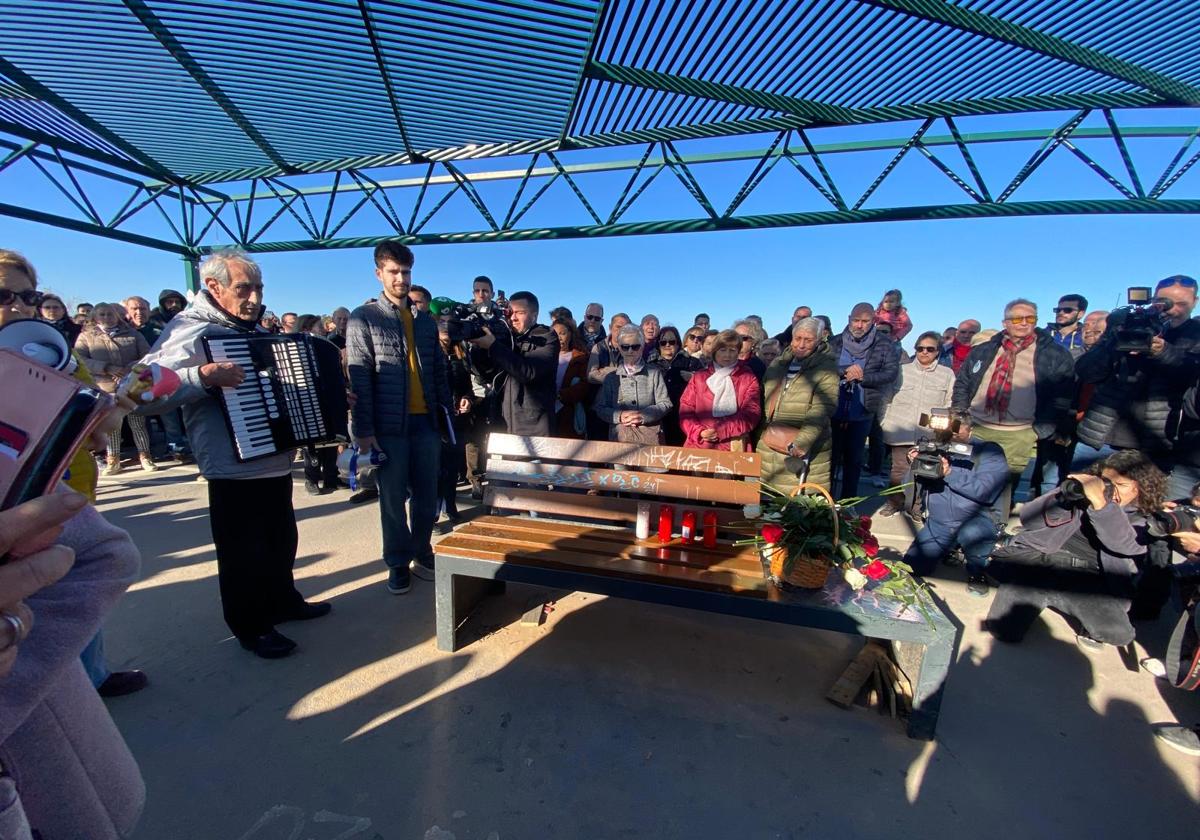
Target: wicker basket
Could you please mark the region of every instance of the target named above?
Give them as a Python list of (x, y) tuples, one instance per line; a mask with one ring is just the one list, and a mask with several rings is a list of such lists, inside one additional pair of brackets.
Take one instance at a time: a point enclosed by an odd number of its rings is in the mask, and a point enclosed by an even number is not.
[[(764, 555), (768, 562), (771, 580), (778, 585), (784, 585), (807, 589), (818, 589), (823, 588), (832, 564), (827, 557), (811, 557), (804, 555), (792, 558), (791, 567), (785, 574), (785, 565), (788, 559), (788, 551), (786, 547), (772, 545), (763, 549)], [(839, 521), (834, 500), (825, 488), (818, 484), (810, 483), (801, 483), (792, 491), (792, 497), (806, 489), (818, 490), (828, 500), (833, 517), (833, 531), (832, 540), (835, 551), (839, 540)]]

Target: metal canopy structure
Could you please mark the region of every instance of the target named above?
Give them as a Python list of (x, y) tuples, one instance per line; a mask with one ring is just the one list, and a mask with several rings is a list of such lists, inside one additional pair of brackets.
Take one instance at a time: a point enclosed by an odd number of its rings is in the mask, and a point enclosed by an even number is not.
[[(1200, 213), (1200, 186), (1192, 169), (1200, 157), (1200, 4), (1163, 0), (423, 0), (0, 0), (0, 213), (167, 250), (191, 259), (223, 243), (269, 251), (365, 246), (389, 237), (412, 243), (494, 241), (736, 229), (886, 220), (1082, 213)], [(904, 202), (917, 178), (945, 199), (918, 207)], [(762, 184), (786, 177), (785, 206), (769, 206)], [(979, 121), (1024, 113), (1021, 128), (980, 130)], [(1064, 161), (1087, 170), (1090, 187), (1059, 175)]]

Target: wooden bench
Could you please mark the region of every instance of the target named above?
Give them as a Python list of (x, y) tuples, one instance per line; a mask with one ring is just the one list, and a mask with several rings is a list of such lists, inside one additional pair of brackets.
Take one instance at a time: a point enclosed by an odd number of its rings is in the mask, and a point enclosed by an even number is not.
[[(932, 739), (956, 636), (955, 626), (938, 610), (932, 623), (892, 601), (854, 592), (833, 572), (823, 591), (784, 593), (766, 579), (762, 560), (752, 547), (736, 547), (724, 539), (714, 549), (676, 539), (664, 546), (657, 539), (658, 507), (665, 502), (675, 506), (676, 536), (683, 511), (694, 510), (699, 524), (705, 511), (716, 511), (722, 527), (746, 519), (741, 506), (759, 503), (759, 458), (753, 454), (492, 434), (489, 439), (486, 502), (494, 511), (458, 528), (435, 545), (437, 645), (443, 652), (457, 650), (457, 631), (480, 598), (499, 581), (606, 595), (889, 640), (911, 679), (913, 700), (908, 729), (909, 737)], [(651, 537), (639, 541), (627, 524), (636, 521), (638, 501), (652, 500)], [(517, 511), (527, 516), (495, 515), (497, 510)]]

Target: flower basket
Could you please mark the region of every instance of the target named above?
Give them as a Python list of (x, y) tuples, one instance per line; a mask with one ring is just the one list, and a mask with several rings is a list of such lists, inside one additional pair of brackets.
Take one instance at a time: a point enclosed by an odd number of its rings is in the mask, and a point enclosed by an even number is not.
[[(768, 560), (770, 577), (777, 585), (783, 584), (805, 589), (820, 589), (825, 585), (832, 562), (825, 556), (812, 556), (802, 553), (794, 553), (785, 545), (766, 545), (762, 548), (764, 559)], [(814, 489), (826, 497), (832, 517), (833, 525), (833, 545), (835, 550), (838, 544), (839, 524), (834, 501), (826, 489), (820, 485), (811, 483), (801, 483), (790, 494), (791, 498), (806, 489)]]

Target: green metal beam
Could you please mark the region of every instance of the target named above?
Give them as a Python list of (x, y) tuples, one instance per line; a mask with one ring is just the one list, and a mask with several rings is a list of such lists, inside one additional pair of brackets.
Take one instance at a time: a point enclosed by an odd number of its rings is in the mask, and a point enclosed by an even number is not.
[(240, 130), (283, 172), (292, 173), (296, 171), (270, 142), (194, 58), (190, 53), (142, 0), (124, 0), (125, 5), (171, 56), (195, 81)]
[(5, 216), (95, 235), (128, 243), (180, 254), (189, 253), (189, 249), (177, 242), (172, 242), (100, 225), (90, 222), (0, 202), (0, 216)]
[(579, 69), (572, 92), (570, 107), (563, 122), (558, 139), (558, 147), (562, 147), (569, 134), (570, 128), (575, 118), (580, 101), (580, 95), (598, 43), (597, 36), (609, 4), (609, 0), (600, 0), (596, 8), (586, 47)]
[(411, 160), (416, 160), (415, 152), (408, 136), (401, 108), (395, 92), (395, 88), (381, 48), (374, 20), (366, 0), (358, 0), (358, 7), (375, 59), (376, 64), (394, 116), (404, 149)]
[[(267, 253), (373, 247), (383, 241), (394, 241), (410, 245), (464, 244), (492, 242), (602, 238), (620, 236), (748, 230), (891, 221), (913, 221), (1065, 215), (1149, 214), (1154, 215), (1200, 214), (1200, 199), (1136, 200), (1114, 199), (946, 205), (773, 214), (725, 218), (713, 217), (684, 220), (510, 230), (361, 237), (320, 241), (310, 240), (252, 243), (245, 247), (250, 252)], [(200, 247), (199, 253), (210, 253), (214, 247)]]
[(858, 0), (865, 4), (894, 11), (1027, 49), (1150, 90), (1172, 104), (1200, 105), (1200, 90), (1180, 81), (1102, 52), (967, 8), (938, 0)]

